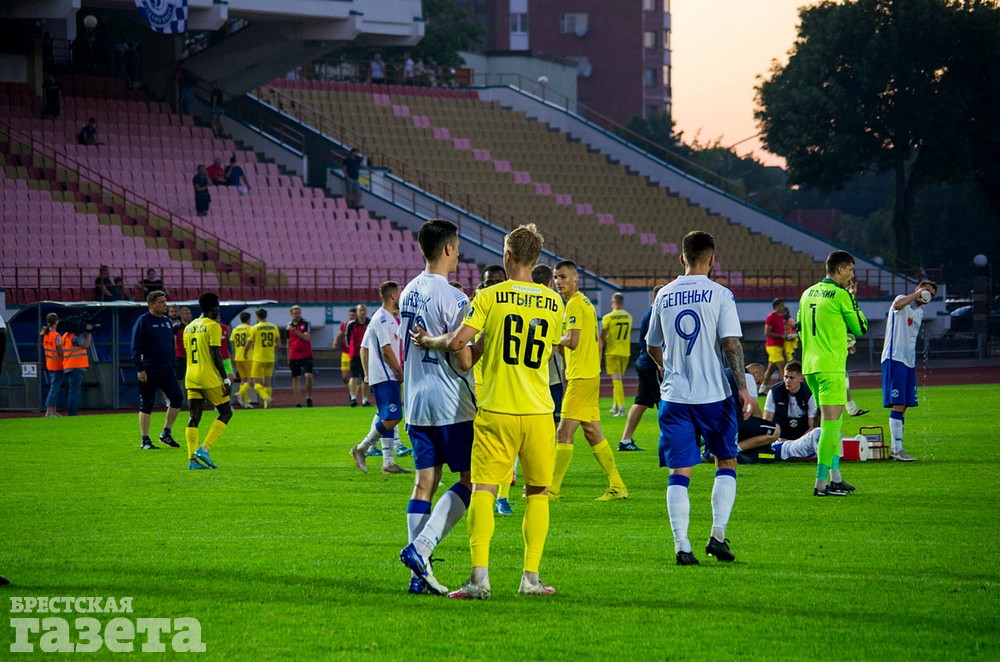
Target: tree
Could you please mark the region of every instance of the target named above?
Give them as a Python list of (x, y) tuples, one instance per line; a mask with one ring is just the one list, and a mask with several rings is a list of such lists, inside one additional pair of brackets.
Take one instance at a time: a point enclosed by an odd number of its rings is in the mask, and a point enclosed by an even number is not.
[(464, 64), (462, 58), (458, 55), (458, 51), (471, 49), (478, 45), (485, 33), (484, 27), (479, 23), (471, 19), (468, 10), (457, 5), (451, 0), (423, 0), (423, 15), (426, 23), (425, 35), (418, 45), (412, 49), (413, 56), (417, 59), (444, 67), (458, 67)]
[(897, 258), (909, 262), (911, 254), (911, 219), (916, 191), (930, 183), (963, 180), (971, 171), (984, 187), (997, 172), (996, 156), (1000, 135), (994, 104), (1000, 99), (1000, 74), (995, 53), (1000, 52), (1000, 12), (994, 0), (848, 0), (841, 5), (828, 0), (801, 10), (799, 34), (786, 65), (774, 64), (769, 77), (757, 87), (757, 117), (766, 149), (785, 158), (792, 183), (834, 191), (865, 170), (888, 171), (894, 175), (892, 226)]

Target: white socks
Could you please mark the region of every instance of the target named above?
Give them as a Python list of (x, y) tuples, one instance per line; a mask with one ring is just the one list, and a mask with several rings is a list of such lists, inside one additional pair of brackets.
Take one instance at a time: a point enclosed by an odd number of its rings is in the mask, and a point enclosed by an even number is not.
[(891, 439), (891, 450), (893, 453), (897, 453), (903, 450), (903, 442), (904, 420), (900, 420), (895, 418), (890, 417), (889, 422), (889, 427)]
[(713, 523), (712, 536), (721, 542), (725, 540), (725, 532), (736, 497), (736, 479), (734, 469), (720, 469), (716, 473), (711, 499), (713, 515)]
[(688, 535), (690, 511), (690, 505), (687, 486), (677, 485), (669, 485), (666, 493), (667, 509), (675, 543), (675, 552), (691, 552), (692, 550)]
[[(454, 487), (445, 492), (435, 505), (423, 528), (413, 541), (414, 546), (419, 554), (425, 558), (429, 558), (440, 540), (447, 535), (468, 509), (468, 499), (463, 499)], [(457, 487), (467, 492), (467, 488), (458, 483)]]

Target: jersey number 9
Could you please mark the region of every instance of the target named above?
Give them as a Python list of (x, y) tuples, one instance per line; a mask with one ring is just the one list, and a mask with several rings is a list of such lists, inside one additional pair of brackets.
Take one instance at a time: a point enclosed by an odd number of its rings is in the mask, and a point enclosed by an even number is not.
[[(699, 316), (694, 310), (686, 309), (677, 315), (674, 326), (676, 332), (679, 337), (687, 341), (685, 356), (690, 355), (693, 349), (701, 330), (701, 321)], [(691, 322), (684, 322), (690, 318)]]

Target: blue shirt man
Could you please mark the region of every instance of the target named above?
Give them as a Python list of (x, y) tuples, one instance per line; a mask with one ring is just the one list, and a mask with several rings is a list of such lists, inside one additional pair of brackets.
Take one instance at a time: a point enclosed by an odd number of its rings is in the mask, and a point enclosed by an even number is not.
[(151, 442), (149, 435), (150, 418), (158, 390), (163, 392), (168, 401), (165, 425), (159, 438), (162, 444), (176, 448), (180, 445), (171, 437), (171, 427), (179, 412), (184, 397), (174, 371), (174, 337), (171, 323), (167, 315), (166, 295), (161, 291), (152, 291), (147, 296), (148, 312), (139, 317), (133, 329), (132, 340), (132, 357), (139, 383), (139, 423), (142, 438), (140, 448), (144, 450), (154, 450), (158, 448)]

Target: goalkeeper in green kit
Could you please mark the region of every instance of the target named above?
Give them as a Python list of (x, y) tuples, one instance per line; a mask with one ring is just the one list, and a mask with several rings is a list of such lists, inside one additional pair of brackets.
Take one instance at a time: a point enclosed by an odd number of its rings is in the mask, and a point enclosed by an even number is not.
[(868, 324), (855, 299), (854, 258), (848, 252), (838, 250), (830, 253), (826, 261), (826, 278), (809, 288), (801, 295), (798, 313), (799, 337), (801, 342), (803, 372), (807, 384), (817, 400), (822, 414), (821, 433), (818, 445), (816, 481), (814, 496), (845, 496), (856, 488), (844, 482), (839, 469), (839, 451), (843, 409), (847, 403), (846, 366), (848, 351), (848, 334), (861, 337), (867, 330)]

